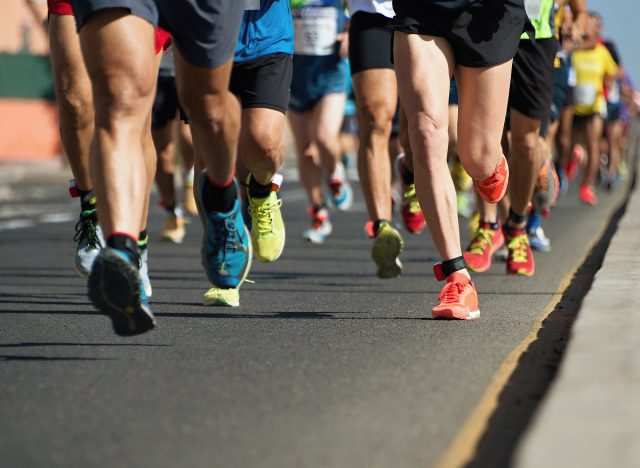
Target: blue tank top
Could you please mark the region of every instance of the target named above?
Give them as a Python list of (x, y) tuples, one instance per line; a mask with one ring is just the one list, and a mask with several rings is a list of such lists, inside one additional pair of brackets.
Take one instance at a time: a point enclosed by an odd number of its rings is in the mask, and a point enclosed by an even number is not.
[(294, 48), (294, 35), (289, 0), (233, 0), (245, 2), (245, 10), (235, 53), (234, 62), (246, 62), (269, 54), (280, 53), (293, 54)]

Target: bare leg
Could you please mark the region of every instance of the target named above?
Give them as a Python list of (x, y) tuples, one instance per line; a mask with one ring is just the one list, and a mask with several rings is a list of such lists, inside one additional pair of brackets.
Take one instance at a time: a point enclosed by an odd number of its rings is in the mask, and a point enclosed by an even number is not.
[(311, 112), (311, 138), (317, 146), (320, 157), (321, 164), (327, 175), (331, 175), (336, 170), (336, 166), (342, 156), (339, 140), (340, 131), (346, 98), (345, 93), (337, 93), (327, 95), (320, 99)]
[(152, 129), (152, 134), (155, 147), (157, 154), (158, 165), (155, 179), (160, 194), (161, 200), (164, 205), (169, 207), (176, 206), (176, 202), (174, 183), (174, 165), (173, 161), (174, 151), (174, 133), (176, 126), (175, 119), (160, 128)]
[(587, 151), (588, 157), (587, 165), (583, 176), (582, 185), (593, 185), (597, 175), (600, 163), (600, 138), (602, 134), (603, 126), (603, 119), (599, 115), (594, 115), (586, 124)]
[(272, 109), (262, 108), (250, 108), (242, 111), (241, 152), (245, 166), (251, 172), (254, 179), (261, 185), (267, 185), (280, 167), (284, 158), (284, 147), (282, 139), (285, 117), (283, 113)]
[(319, 206), (325, 203), (324, 197), (322, 191), (322, 169), (319, 160), (319, 156), (316, 145), (312, 141), (310, 128), (311, 122), (311, 111), (303, 113), (299, 113), (294, 111), (289, 111), (288, 115), (296, 147), (296, 152), (298, 159), (298, 165), (301, 182), (307, 193), (310, 205)]
[(358, 73), (353, 76), (353, 83), (358, 112), (360, 144), (358, 152), (358, 168), (360, 181), (370, 218), (374, 220), (390, 220), (392, 216), (390, 179), (391, 181), (391, 168), (389, 152), (389, 142), (393, 117), (397, 103), (397, 96), (395, 92), (397, 85), (394, 71), (389, 69), (370, 69)]

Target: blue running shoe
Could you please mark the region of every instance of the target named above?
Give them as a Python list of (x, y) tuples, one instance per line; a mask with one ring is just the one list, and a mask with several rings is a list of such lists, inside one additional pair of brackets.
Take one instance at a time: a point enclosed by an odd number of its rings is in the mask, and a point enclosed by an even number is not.
[(542, 218), (539, 213), (532, 211), (529, 214), (526, 231), (527, 230), (530, 245), (533, 250), (547, 252), (551, 250), (551, 246), (550, 239), (545, 234), (541, 224)]
[[(208, 278), (215, 287), (222, 288), (238, 288), (245, 279), (250, 269), (252, 258), (252, 244), (249, 232), (243, 220), (240, 199), (234, 201), (233, 209), (227, 213), (204, 213), (204, 233), (201, 251), (202, 263)], [(206, 171), (202, 171), (198, 181), (198, 197), (201, 201), (206, 180)]]
[(341, 162), (337, 164), (336, 169), (328, 181), (328, 184), (330, 189), (333, 202), (336, 208), (341, 211), (345, 211), (350, 209), (353, 203), (354, 194), (351, 186), (346, 176), (345, 169)]
[(115, 333), (121, 336), (131, 336), (141, 334), (154, 328), (156, 323), (155, 319), (150, 309), (138, 268), (135, 263), (138, 259), (132, 259), (126, 252), (112, 248), (103, 248), (95, 259), (88, 283), (89, 297), (96, 308), (111, 319)]

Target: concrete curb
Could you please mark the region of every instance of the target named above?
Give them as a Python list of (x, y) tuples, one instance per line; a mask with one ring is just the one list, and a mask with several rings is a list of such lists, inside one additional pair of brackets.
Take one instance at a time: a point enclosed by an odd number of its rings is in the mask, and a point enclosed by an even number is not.
[(640, 466), (640, 444), (637, 437), (640, 432), (640, 286), (640, 191), (636, 190), (630, 196), (626, 211), (610, 244), (602, 266), (596, 275), (592, 288), (586, 296), (572, 332), (572, 336), (557, 378), (517, 451), (514, 465), (520, 468), (557, 467), (599, 468), (609, 466), (634, 468)]

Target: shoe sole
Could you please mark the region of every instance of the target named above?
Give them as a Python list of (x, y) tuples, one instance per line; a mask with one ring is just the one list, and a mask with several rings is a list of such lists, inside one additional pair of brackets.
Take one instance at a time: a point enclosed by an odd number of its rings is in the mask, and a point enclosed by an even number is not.
[(217, 294), (220, 289), (214, 287), (209, 290), (203, 295), (203, 302), (205, 305), (217, 307), (239, 307), (239, 293), (237, 289), (233, 289), (237, 292), (232, 300)]
[(390, 279), (399, 276), (402, 272), (402, 265), (400, 261), (399, 256), (403, 250), (404, 242), (399, 236), (392, 233), (383, 234), (375, 238), (372, 248), (372, 257), (378, 268), (377, 273), (377, 277), (381, 279)]
[(115, 333), (121, 336), (132, 336), (144, 333), (154, 328), (156, 324), (155, 319), (149, 308), (141, 303), (141, 284), (139, 275), (134, 266), (115, 253), (104, 250), (95, 261), (88, 283), (89, 297), (95, 307), (112, 320), (112, 325)]
[(450, 310), (444, 310), (436, 312), (432, 311), (432, 318), (439, 320), (478, 320), (480, 317), (480, 311), (479, 309), (475, 311), (471, 311), (464, 316), (458, 316), (454, 311)]

